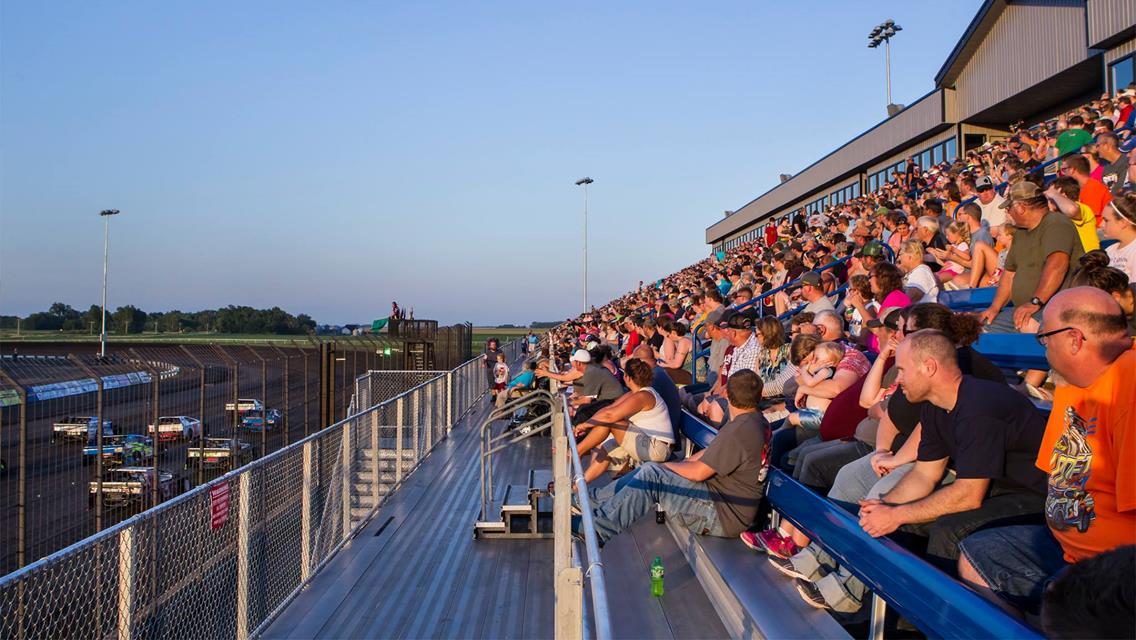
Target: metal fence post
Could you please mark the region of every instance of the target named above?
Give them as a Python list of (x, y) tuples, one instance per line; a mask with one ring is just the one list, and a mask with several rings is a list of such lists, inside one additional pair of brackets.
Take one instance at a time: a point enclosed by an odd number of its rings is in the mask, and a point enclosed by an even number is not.
[(405, 410), (405, 394), (396, 400), (396, 427), (395, 431), (396, 437), (396, 453), (394, 465), (395, 471), (395, 480), (396, 484), (400, 483), (402, 478), (402, 468), (403, 434)]
[(374, 500), (374, 508), (379, 505), (381, 498), (380, 449), (380, 431), (379, 418), (380, 412), (373, 407), (370, 411), (371, 421), (371, 458), (372, 492)]
[(197, 484), (204, 484), (204, 464), (205, 458), (204, 449), (206, 426), (205, 408), (206, 388), (206, 383), (207, 379), (205, 366), (201, 360), (196, 357), (186, 345), (180, 345), (180, 349), (196, 364), (200, 371), (199, 376), (199, 404), (198, 409), (200, 424), (199, 435), (199, 452), (197, 468)]
[(411, 405), (412, 427), (411, 432), (412, 444), (415, 454), (415, 461), (421, 459), (421, 451), (420, 446), (421, 442), (420, 433), (422, 427), (421, 396), (421, 388), (412, 391)]
[(446, 374), (446, 418), (447, 432), (453, 428), (455, 418), (454, 409), (454, 371), (452, 370)]
[(238, 505), (237, 576), (236, 611), (236, 640), (247, 640), (249, 633), (249, 593), (250, 555), (250, 532), (251, 472), (240, 473)]
[(426, 450), (429, 451), (434, 445), (434, 383), (432, 382), (426, 385), (426, 409), (423, 418), (423, 430), (426, 434)]
[(135, 584), (134, 575), (135, 556), (134, 551), (134, 529), (131, 525), (123, 529), (119, 535), (118, 590), (118, 621), (117, 634), (118, 640), (130, 640), (132, 636), (133, 618), (134, 588)]
[(343, 529), (342, 536), (345, 540), (351, 536), (351, 507), (353, 487), (351, 467), (352, 457), (352, 440), (354, 432), (353, 425), (354, 420), (346, 420), (343, 425), (341, 445), (342, 457), (341, 465), (342, 469), (342, 513)]
[(582, 603), (582, 570), (578, 567), (567, 567), (556, 574), (555, 593), (555, 610), (554, 639), (559, 640), (576, 640), (583, 637)]
[(301, 582), (306, 582), (310, 577), (311, 565), (312, 500), (313, 468), (313, 444), (310, 440), (303, 444), (303, 473), (301, 507)]

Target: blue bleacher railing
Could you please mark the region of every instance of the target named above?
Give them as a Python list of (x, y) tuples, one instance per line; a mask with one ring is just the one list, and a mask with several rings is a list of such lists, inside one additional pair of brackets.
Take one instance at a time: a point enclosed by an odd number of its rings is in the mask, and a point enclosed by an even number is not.
[[(767, 481), (767, 499), (774, 508), (798, 527), (906, 619), (930, 637), (962, 640), (982, 637), (1040, 639), (1040, 635), (973, 591), (957, 582), (887, 538), (874, 539), (863, 531), (854, 515), (818, 495), (779, 470), (770, 469)], [(683, 422), (684, 435), (699, 448), (707, 448), (718, 432), (695, 417), (684, 411)]]

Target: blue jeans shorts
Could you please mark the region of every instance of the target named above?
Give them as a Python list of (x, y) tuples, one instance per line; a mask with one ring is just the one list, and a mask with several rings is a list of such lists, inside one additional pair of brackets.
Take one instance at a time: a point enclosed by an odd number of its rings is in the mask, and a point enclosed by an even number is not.
[[(1014, 317), (1015, 307), (1010, 306), (1001, 310), (993, 320), (985, 328), (985, 332), (990, 333), (1013, 334), (1022, 333), (1014, 326)], [(1042, 320), (1042, 310), (1039, 310), (1032, 316), (1039, 324)]]
[(1014, 525), (983, 530), (970, 535), (961, 542), (960, 551), (995, 593), (1018, 609), (1035, 615), (1039, 613), (1044, 588), (1050, 579), (1068, 564), (1064, 561), (1063, 550), (1046, 525)]
[(810, 437), (819, 433), (821, 423), (823, 418), (824, 412), (821, 410), (802, 407), (797, 410), (798, 417), (805, 436)]

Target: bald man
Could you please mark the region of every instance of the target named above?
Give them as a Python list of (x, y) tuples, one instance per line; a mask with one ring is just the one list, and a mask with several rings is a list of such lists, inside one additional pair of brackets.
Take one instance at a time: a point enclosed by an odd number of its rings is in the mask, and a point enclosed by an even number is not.
[(1052, 411), (1034, 464), (1048, 476), (1045, 525), (1004, 527), (980, 532), (964, 540), (959, 565), (959, 576), (989, 595), (991, 591), (1007, 603), (1030, 613), (1038, 613), (1045, 582), (1065, 566), (1124, 545), (1136, 544), (1136, 412), (1132, 409), (1136, 390), (1136, 357), (1123, 312), (1110, 294), (1092, 287), (1077, 287), (1060, 292), (1046, 305), (1037, 339), (1045, 345), (1049, 363), (1068, 383), (1057, 387)]
[[(997, 522), (1033, 514), (1040, 521), (1045, 495), (1045, 476), (1033, 464), (1045, 427), (1045, 419), (1029, 400), (1002, 384), (961, 374), (957, 361), (955, 345), (942, 333), (935, 330), (921, 330), (907, 336), (896, 351), (897, 380), (909, 402), (928, 401), (921, 413), (922, 436), (915, 465), (882, 499), (861, 501), (860, 524), (873, 537), (888, 535), (903, 525), (909, 531), (928, 536), (927, 559), (950, 573), (957, 565), (959, 542), (972, 532)], [(940, 482), (952, 465), (957, 479), (940, 488)]]

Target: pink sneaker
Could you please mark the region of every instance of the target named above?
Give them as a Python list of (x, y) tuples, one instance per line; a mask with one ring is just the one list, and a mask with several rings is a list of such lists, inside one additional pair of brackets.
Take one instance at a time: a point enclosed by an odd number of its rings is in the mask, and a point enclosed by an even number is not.
[(758, 533), (756, 537), (766, 553), (779, 557), (787, 559), (796, 554), (800, 550), (789, 537), (782, 536), (775, 528)]
[(764, 553), (765, 549), (762, 545), (758, 538), (759, 533), (747, 531), (740, 534), (740, 539), (749, 549)]

